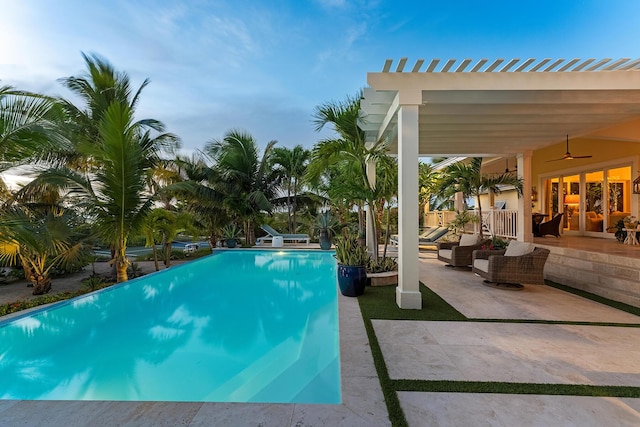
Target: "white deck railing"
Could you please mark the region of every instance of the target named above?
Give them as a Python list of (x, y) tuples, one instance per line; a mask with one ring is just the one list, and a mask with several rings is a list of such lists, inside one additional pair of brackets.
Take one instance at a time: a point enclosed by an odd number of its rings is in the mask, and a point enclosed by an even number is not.
[(489, 235), (507, 238), (517, 238), (517, 218), (518, 210), (513, 210), (491, 209), (487, 211), (483, 211), (482, 220), (483, 234), (485, 233)]
[[(506, 238), (517, 238), (517, 210), (488, 209), (490, 210), (483, 210), (482, 226), (484, 235), (501, 237)], [(426, 226), (447, 226), (456, 216), (456, 211), (430, 211), (425, 213), (426, 219)], [(480, 224), (469, 224), (464, 231), (478, 233)], [(478, 211), (474, 211), (477, 215)]]

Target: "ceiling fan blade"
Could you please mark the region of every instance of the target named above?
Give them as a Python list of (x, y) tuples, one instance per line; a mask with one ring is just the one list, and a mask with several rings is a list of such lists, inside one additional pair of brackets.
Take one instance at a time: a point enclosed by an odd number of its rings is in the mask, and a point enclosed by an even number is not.
[(566, 152), (562, 158), (548, 160), (545, 162), (551, 162), (563, 160), (569, 160), (587, 158), (592, 158), (593, 156), (592, 155), (578, 156), (572, 156), (570, 152), (569, 151), (569, 145), (568, 134), (566, 137)]

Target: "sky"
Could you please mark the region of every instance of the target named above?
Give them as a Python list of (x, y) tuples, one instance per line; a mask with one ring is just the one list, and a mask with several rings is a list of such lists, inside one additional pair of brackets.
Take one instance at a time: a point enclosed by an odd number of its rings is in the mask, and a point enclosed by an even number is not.
[(164, 122), (168, 131), (180, 136), (185, 152), (202, 149), (208, 141), (221, 138), (231, 129), (247, 130), (262, 147), (272, 140), (290, 149), (299, 143), (309, 149), (320, 139), (332, 135), (330, 128), (318, 133), (313, 122), (314, 108), (324, 103), (342, 101), (366, 86), (367, 72), (380, 72), (386, 59), (408, 58), (410, 66), (418, 59), (547, 58), (640, 58), (640, 0), (522, 0), (454, 1), (430, 0), (414, 1), (392, 0), (136, 0), (0, 0), (0, 85), (74, 99), (58, 79), (83, 74), (85, 68), (81, 53), (100, 55), (120, 71), (127, 72), (136, 88), (148, 77), (151, 82), (144, 90), (136, 113), (138, 119), (153, 118)]

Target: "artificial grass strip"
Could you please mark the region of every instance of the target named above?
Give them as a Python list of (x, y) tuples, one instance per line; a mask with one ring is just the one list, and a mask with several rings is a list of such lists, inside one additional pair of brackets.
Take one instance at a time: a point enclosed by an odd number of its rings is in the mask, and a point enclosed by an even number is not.
[[(390, 378), (388, 372), (370, 317), (365, 314), (361, 300), (363, 296), (359, 296), (358, 300), (360, 307), (374, 362), (387, 408), (390, 422), (395, 427), (409, 427), (403, 411), (398, 396)], [(371, 290), (368, 287), (367, 291)]]
[(640, 397), (640, 387), (622, 386), (585, 385), (557, 384), (521, 383), (495, 382), (447, 381), (409, 380), (390, 380), (390, 386), (397, 391), (432, 392), (471, 393), (527, 394), (579, 396), (606, 397), (635, 398)]
[[(557, 384), (454, 381), (400, 380), (391, 380), (373, 326), (371, 319), (396, 320), (458, 321), (519, 323), (573, 324), (580, 325), (629, 327), (639, 327), (635, 324), (554, 321), (514, 319), (468, 319), (422, 283), (419, 284), (422, 297), (422, 310), (404, 310), (397, 307), (395, 296), (396, 286), (376, 287), (367, 287), (365, 293), (358, 300), (376, 369), (392, 426), (409, 426), (397, 395), (397, 391), (520, 394), (640, 398), (640, 387)], [(610, 306), (640, 316), (640, 309), (588, 293), (551, 282), (546, 282), (551, 286)]]
[(364, 317), (370, 319), (399, 320), (451, 321), (456, 321), (467, 320), (467, 318), (449, 304), (437, 294), (420, 282), (420, 289), (422, 296), (422, 310), (412, 310), (400, 309), (396, 303), (396, 286), (367, 287), (364, 294), (358, 297), (359, 304)]
[(634, 306), (610, 299), (582, 290), (547, 280), (545, 280), (545, 284), (563, 291), (577, 295), (582, 297), (617, 309), (635, 315), (640, 316), (640, 308)]
[(527, 324), (540, 324), (563, 325), (588, 326), (598, 326), (617, 327), (638, 328), (640, 327), (640, 323), (624, 323), (602, 322), (571, 321), (561, 320), (549, 320), (527, 319), (496, 319), (474, 318), (469, 318), (468, 321), (476, 322), (493, 323)]

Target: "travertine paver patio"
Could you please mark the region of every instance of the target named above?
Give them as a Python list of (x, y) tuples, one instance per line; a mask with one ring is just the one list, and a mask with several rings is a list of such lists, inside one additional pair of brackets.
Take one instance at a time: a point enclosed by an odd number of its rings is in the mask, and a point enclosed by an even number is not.
[[(471, 322), (426, 322), (373, 320), (374, 326), (391, 379), (406, 379), (612, 385), (640, 386), (640, 327), (521, 323)], [(640, 424), (640, 399), (569, 396), (451, 393), (399, 392), (399, 398), (409, 424), (415, 426), (484, 425), (564, 425), (596, 426), (607, 425), (634, 426)], [(469, 272), (445, 268), (431, 253), (421, 254), (421, 280), (469, 318), (579, 321), (640, 324), (639, 317), (545, 286), (527, 288), (519, 292), (503, 291), (483, 286), (481, 279)]]

